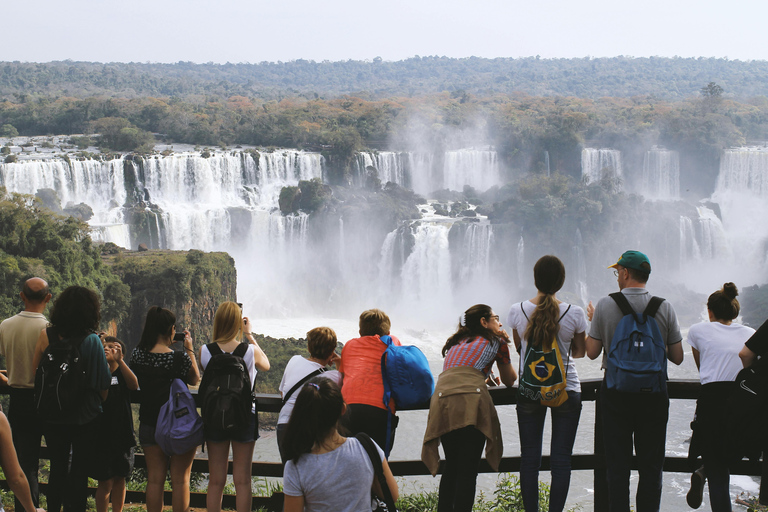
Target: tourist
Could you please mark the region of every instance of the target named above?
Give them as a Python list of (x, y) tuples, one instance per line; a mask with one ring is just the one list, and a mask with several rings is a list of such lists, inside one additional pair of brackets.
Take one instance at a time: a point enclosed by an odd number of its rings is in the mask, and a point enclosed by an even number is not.
[[(41, 362), (47, 347), (67, 342), (77, 346), (82, 361), (80, 367), (84, 373), (81, 382), (74, 382), (79, 387), (71, 393), (71, 404), (52, 416), (42, 425), (49, 453), (50, 467), (47, 497), (47, 510), (57, 512), (63, 507), (69, 512), (82, 512), (86, 510), (88, 474), (94, 453), (92, 440), (97, 434), (97, 419), (102, 411), (102, 401), (106, 399), (111, 379), (101, 340), (94, 332), (98, 330), (100, 319), (100, 299), (95, 291), (80, 286), (69, 286), (55, 300), (51, 314), (51, 326), (40, 333), (33, 360), (34, 368), (45, 364)], [(43, 411), (48, 415), (52, 411)]]
[(111, 374), (111, 383), (107, 398), (102, 405), (103, 413), (97, 420), (97, 436), (94, 440), (97, 455), (94, 459), (88, 475), (98, 481), (95, 499), (97, 512), (108, 512), (110, 500), (113, 512), (121, 512), (125, 503), (126, 487), (126, 480), (130, 475), (133, 467), (135, 442), (132, 411), (129, 393), (138, 389), (138, 380), (124, 360), (125, 346), (123, 342), (113, 336), (103, 336), (102, 340), (105, 355)]
[[(656, 363), (664, 369), (658, 376), (659, 389), (653, 392), (629, 392), (609, 388), (607, 381), (608, 374), (604, 377), (597, 405), (602, 414), (607, 478), (609, 490), (609, 511), (614, 512), (627, 512), (630, 508), (629, 480), (632, 464), (632, 447), (634, 442), (639, 477), (636, 499), (636, 511), (641, 512), (658, 511), (660, 506), (667, 423), (669, 412), (669, 399), (666, 387), (666, 357), (662, 354)], [(587, 355), (594, 360), (604, 351), (602, 367), (607, 370), (614, 367), (606, 363), (614, 340), (614, 334), (625, 317), (618, 301), (625, 301), (636, 317), (641, 316), (651, 302), (659, 305), (654, 317), (662, 339), (653, 341), (664, 345), (667, 359), (678, 366), (683, 360), (682, 337), (674, 309), (667, 300), (655, 301), (645, 287), (652, 269), (648, 257), (639, 251), (626, 251), (615, 264), (608, 268), (614, 268), (620, 292), (601, 299), (596, 307), (588, 306), (587, 313), (592, 322), (587, 340)]]
[(399, 418), (395, 414), (395, 403), (392, 399), (387, 407), (383, 404), (384, 390), (383, 378), (381, 370), (381, 358), (388, 346), (382, 341), (382, 337), (389, 336), (394, 345), (401, 345), (400, 341), (390, 334), (391, 321), (385, 313), (377, 308), (363, 311), (359, 318), (359, 333), (361, 337), (350, 340), (345, 344), (341, 354), (339, 369), (343, 377), (342, 394), (347, 405), (347, 412), (343, 421), (343, 427), (352, 435), (363, 432), (369, 435), (384, 451), (388, 457), (394, 442), (395, 432)]
[(147, 469), (146, 503), (148, 512), (161, 512), (163, 505), (164, 486), (169, 465), (173, 493), (172, 508), (174, 512), (187, 512), (189, 508), (189, 489), (191, 468), (196, 452), (196, 448), (180, 455), (167, 456), (155, 441), (155, 429), (161, 407), (168, 399), (173, 379), (181, 379), (189, 385), (197, 384), (200, 378), (192, 341), (189, 331), (184, 331), (183, 351), (175, 351), (171, 348), (176, 332), (176, 317), (171, 311), (157, 306), (149, 307), (140, 340), (131, 357), (131, 365), (138, 378), (141, 391), (139, 418), (139, 441), (144, 452)]
[[(214, 317), (212, 343), (200, 348), (200, 364), (204, 371), (200, 393), (204, 393), (203, 389), (208, 381), (205, 371), (212, 357), (212, 352), (229, 354), (242, 352), (242, 360), (239, 364), (244, 363), (246, 368), (250, 403), (244, 416), (242, 425), (238, 425), (231, 431), (225, 433), (216, 431), (210, 424), (204, 424), (205, 438), (208, 451), (209, 481), (206, 503), (208, 512), (219, 512), (227, 479), (230, 447), (233, 455), (233, 479), (236, 495), (236, 511), (241, 512), (250, 511), (252, 502), (251, 470), (255, 440), (258, 436), (256, 412), (252, 398), (252, 392), (257, 370), (266, 371), (270, 368), (268, 357), (258, 345), (251, 332), (251, 325), (248, 317), (243, 317), (241, 306), (234, 302), (224, 302), (218, 308)], [(240, 342), (242, 337), (248, 339), (247, 343)], [(206, 407), (214, 406), (206, 402)]]
[[(33, 502), (37, 506), (39, 502), (38, 474), (42, 431), (35, 405), (34, 395), (35, 367), (33, 361), (36, 344), (41, 331), (47, 327), (47, 321), (43, 313), (51, 298), (47, 282), (36, 277), (26, 280), (20, 294), (21, 299), (24, 304), (24, 310), (0, 323), (0, 353), (5, 359), (7, 370), (7, 383), (10, 387), (10, 397), (8, 417), (18, 461), (27, 479)], [(16, 510), (21, 510), (23, 504), (16, 498), (15, 503)]]
[[(371, 510), (371, 490), (380, 496), (384, 494), (375, 475), (375, 471), (369, 455), (359, 440), (353, 437), (344, 437), (337, 431), (337, 426), (346, 408), (339, 387), (330, 379), (316, 376), (301, 388), (287, 426), (284, 441), (284, 449), (287, 459), (284, 474), (285, 512), (321, 511), (358, 512)], [(393, 499), (398, 499), (398, 488), (382, 450), (376, 445), (375, 447), (382, 462), (383, 473)]]
[[(442, 350), (445, 361), (431, 400), (427, 427), (423, 442), (422, 459), (434, 477), (437, 473), (439, 462), (438, 445), (442, 443), (446, 458), (439, 490), (438, 512), (469, 512), (473, 508), (478, 470), (484, 446), (488, 464), (497, 471), (503, 450), (500, 426), (496, 410), (485, 383), (495, 361), (502, 382), (507, 386), (513, 386), (517, 376), (510, 359), (509, 339), (498, 317), (488, 305), (477, 304), (468, 309), (461, 317), (457, 331), (448, 339)], [(453, 425), (463, 425), (454, 430)]]
[[(565, 282), (565, 268), (557, 257), (549, 255), (539, 259), (534, 267), (534, 280), (537, 291), (535, 298), (511, 306), (507, 319), (508, 327), (512, 328), (513, 339), (520, 356), (520, 377), (517, 412), (521, 451), (520, 484), (525, 512), (539, 511), (538, 478), (542, 454), (542, 438), (547, 409), (551, 410), (552, 426), (550, 456), (551, 479), (549, 505), (549, 512), (559, 512), (564, 509), (569, 488), (571, 472), (571, 456), (582, 407), (580, 383), (573, 359), (585, 356), (587, 320), (585, 313), (581, 307), (560, 301), (555, 296)], [(530, 368), (531, 356), (545, 364), (553, 363), (554, 369), (548, 371), (548, 379), (544, 380)], [(557, 396), (553, 403), (543, 405), (542, 383), (549, 389), (557, 389)], [(525, 386), (528, 381), (533, 383), (530, 387)]]
[(693, 509), (701, 506), (704, 480), (708, 480), (711, 508), (713, 512), (728, 512), (732, 510), (729, 489), (730, 476), (726, 443), (722, 442), (727, 433), (728, 400), (735, 385), (734, 380), (743, 366), (738, 353), (756, 330), (732, 321), (739, 315), (740, 307), (737, 297), (738, 291), (734, 283), (725, 283), (723, 288), (711, 294), (707, 302), (708, 322), (699, 323), (690, 327), (687, 340), (692, 347), (693, 356), (699, 372), (702, 385), (696, 408), (689, 458), (695, 459), (701, 456), (704, 470), (697, 470), (692, 476), (692, 486), (686, 500)]
[(286, 459), (283, 446), (285, 431), (298, 394), (298, 389), (311, 378), (317, 375), (321, 375), (334, 381), (337, 385), (341, 385), (341, 374), (336, 370), (326, 371), (326, 366), (339, 363), (340, 358), (335, 351), (337, 344), (337, 335), (330, 327), (317, 327), (310, 330), (306, 335), (309, 358), (305, 358), (300, 355), (294, 355), (287, 364), (280, 384), (279, 389), (283, 402), (279, 415), (276, 431), (277, 442), (282, 461), (285, 465)]

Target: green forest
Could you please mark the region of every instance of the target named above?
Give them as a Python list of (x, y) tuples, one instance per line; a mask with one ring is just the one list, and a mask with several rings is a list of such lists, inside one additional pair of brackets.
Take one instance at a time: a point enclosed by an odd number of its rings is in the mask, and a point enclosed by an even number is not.
[(575, 96), (584, 98), (650, 96), (663, 99), (682, 99), (696, 95), (702, 84), (712, 81), (719, 83), (734, 97), (743, 98), (768, 95), (768, 62), (730, 60), (726, 58), (635, 58), (628, 56), (605, 58), (544, 59), (538, 57), (518, 58), (452, 58), (436, 56), (416, 56), (400, 61), (385, 61), (378, 57), (368, 61), (316, 61), (302, 59), (286, 62), (203, 64), (180, 62), (173, 64), (143, 63), (104, 63), (64, 61), (44, 63), (0, 62), (0, 98), (32, 96), (58, 96), (83, 97), (102, 95), (130, 98), (144, 96), (183, 98), (198, 95), (223, 98), (239, 95), (278, 101), (286, 97), (302, 95), (310, 99), (351, 95), (367, 99), (382, 99), (395, 96), (409, 97), (436, 93), (465, 91), (480, 96), (521, 92), (534, 96)]

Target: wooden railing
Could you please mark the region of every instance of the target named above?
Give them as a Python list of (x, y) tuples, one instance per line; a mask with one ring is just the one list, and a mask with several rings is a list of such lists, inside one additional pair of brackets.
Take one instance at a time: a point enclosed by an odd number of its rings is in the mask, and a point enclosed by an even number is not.
[[(594, 511), (599, 512), (608, 511), (608, 497), (602, 435), (602, 424), (597, 407), (594, 423), (594, 449), (592, 454), (575, 454), (572, 458), (572, 467), (574, 471), (592, 470), (594, 481)], [(668, 384), (670, 398), (695, 400), (698, 396), (700, 388), (699, 380), (671, 380)], [(395, 476), (429, 475), (426, 466), (419, 460), (390, 461), (390, 466)], [(744, 460), (731, 467), (731, 474), (757, 476), (768, 476), (768, 463)], [(281, 477), (283, 469), (281, 462), (252, 462), (252, 476)], [(497, 407), (516, 404), (516, 388), (490, 388), (491, 396)], [(279, 412), (282, 403), (279, 395), (261, 394), (257, 396), (260, 412)], [(690, 473), (687, 457), (667, 456), (663, 466), (665, 472)], [(263, 507), (276, 512), (282, 509), (282, 495), (277, 493), (269, 497), (254, 497), (254, 508)], [(601, 381), (596, 379), (582, 380), (582, 402), (596, 401)], [(520, 456), (502, 458), (499, 468), (499, 472), (520, 472)], [(208, 459), (195, 458), (192, 468), (193, 472), (208, 473)], [(191, 493), (191, 507), (205, 507), (205, 493)], [(128, 491), (127, 502), (145, 503), (145, 494), (139, 491)], [(235, 495), (224, 495), (224, 508), (235, 508)], [(768, 504), (768, 489), (764, 488), (761, 481), (759, 503)], [(143, 455), (137, 452), (134, 467), (142, 468), (146, 467)], [(492, 469), (483, 458), (480, 468), (480, 473), (493, 473)], [(541, 468), (544, 472), (550, 469), (549, 456), (543, 456)], [(140, 391), (132, 394), (132, 402), (140, 401)], [(167, 490), (164, 503), (171, 505), (171, 494)], [(5, 481), (0, 481), (0, 487), (7, 488)], [(41, 457), (47, 458), (45, 446)], [(46, 485), (41, 483), (41, 491), (45, 492)], [(231, 460), (227, 472), (232, 473)], [(421, 410), (427, 407), (416, 407), (411, 410)], [(633, 459), (633, 470), (637, 466)]]

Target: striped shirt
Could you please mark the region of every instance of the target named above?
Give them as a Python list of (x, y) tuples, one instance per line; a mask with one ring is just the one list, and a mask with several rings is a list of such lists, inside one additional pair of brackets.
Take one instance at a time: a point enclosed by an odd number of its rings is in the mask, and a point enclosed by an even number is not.
[(475, 368), (482, 372), (487, 377), (491, 370), (493, 363), (497, 362), (501, 364), (510, 364), (511, 360), (510, 358), (509, 345), (496, 340), (490, 341), (480, 336), (474, 338), (465, 340), (450, 348), (445, 358), (444, 362), (443, 371), (460, 366), (470, 366)]

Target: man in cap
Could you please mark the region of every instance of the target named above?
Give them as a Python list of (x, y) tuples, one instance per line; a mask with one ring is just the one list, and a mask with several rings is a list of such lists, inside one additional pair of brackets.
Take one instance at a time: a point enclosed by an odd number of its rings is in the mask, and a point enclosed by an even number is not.
[[(26, 281), (20, 294), (25, 307), (23, 311), (0, 323), (0, 354), (6, 357), (7, 379), (11, 389), (8, 419), (11, 427), (13, 442), (17, 452), (20, 465), (27, 479), (35, 506), (39, 506), (38, 471), (42, 431), (35, 407), (34, 394), (35, 369), (32, 363), (37, 340), (42, 330), (46, 328), (47, 322), (43, 312), (51, 297), (48, 285), (43, 279), (34, 277)], [(16, 510), (25, 510), (20, 502), (16, 500)]]
[[(666, 428), (668, 417), (669, 401), (665, 385), (659, 393), (626, 392), (608, 388), (604, 379), (602, 384), (598, 406), (602, 414), (607, 475), (609, 491), (609, 511), (614, 512), (630, 512), (629, 480), (632, 461), (633, 440), (637, 459), (639, 478), (636, 500), (636, 512), (659, 512), (662, 484), (662, 471), (665, 454)], [(614, 269), (620, 291), (636, 314), (641, 316), (653, 296), (645, 288), (652, 268), (646, 255), (638, 251), (625, 251), (617, 262), (609, 267)], [(615, 332), (624, 315), (614, 298), (609, 296), (601, 299), (595, 308), (590, 303), (587, 309), (588, 318), (592, 321), (587, 342), (587, 355), (594, 360), (603, 352), (602, 368), (606, 369), (606, 361)], [(678, 366), (683, 360), (682, 337), (675, 311), (670, 303), (664, 299), (654, 316), (665, 345), (667, 359)]]

